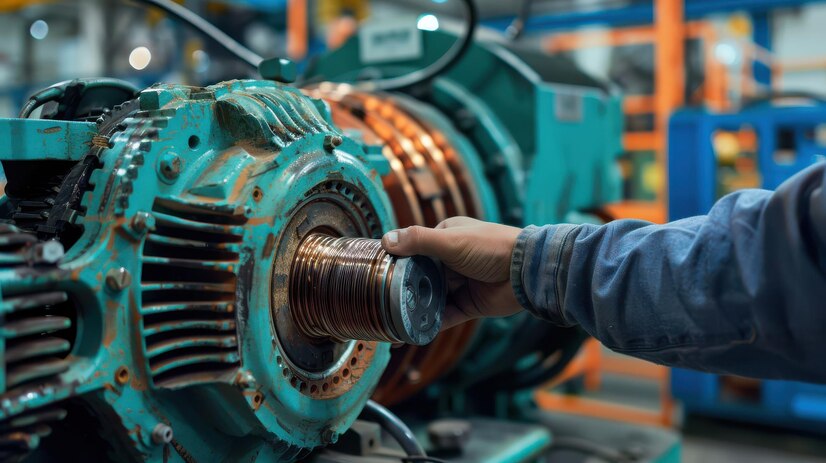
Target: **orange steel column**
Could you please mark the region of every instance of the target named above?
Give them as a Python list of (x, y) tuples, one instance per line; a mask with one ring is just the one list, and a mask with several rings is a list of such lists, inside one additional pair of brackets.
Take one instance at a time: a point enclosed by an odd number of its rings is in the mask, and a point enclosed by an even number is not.
[(659, 148), (657, 152), (657, 161), (663, 173), (657, 196), (659, 204), (665, 209), (667, 202), (667, 152), (667, 131), (668, 119), (672, 112), (683, 104), (685, 88), (684, 19), (684, 0), (655, 0), (655, 29), (657, 39), (655, 49), (655, 89), (656, 129), (659, 135)]
[(287, 53), (290, 58), (296, 60), (300, 60), (304, 58), (308, 51), (308, 9), (307, 0), (288, 0), (287, 11)]

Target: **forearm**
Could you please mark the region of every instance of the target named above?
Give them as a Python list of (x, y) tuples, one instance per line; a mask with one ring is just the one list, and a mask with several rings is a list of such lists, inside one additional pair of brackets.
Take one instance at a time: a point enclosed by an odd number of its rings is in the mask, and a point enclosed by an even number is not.
[(735, 374), (826, 381), (826, 365), (820, 358), (820, 339), (826, 327), (826, 202), (822, 188), (824, 167), (809, 170), (773, 193), (756, 191), (744, 192), (724, 198), (706, 215), (659, 226), (639, 221), (617, 221), (604, 226), (564, 225), (525, 229), (514, 251), (513, 282), (521, 303), (538, 316), (558, 324), (579, 325), (610, 348), (661, 363)]

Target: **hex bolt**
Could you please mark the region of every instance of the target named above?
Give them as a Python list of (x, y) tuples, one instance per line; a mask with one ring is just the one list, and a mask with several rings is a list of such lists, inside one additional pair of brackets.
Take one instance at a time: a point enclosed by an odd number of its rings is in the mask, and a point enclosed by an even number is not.
[(152, 442), (158, 445), (168, 444), (172, 441), (174, 436), (173, 431), (171, 427), (163, 423), (158, 423), (154, 428), (151, 434)]
[(59, 241), (53, 240), (39, 243), (33, 247), (34, 260), (38, 262), (49, 263), (57, 263), (64, 255), (64, 247)]
[(328, 428), (323, 431), (322, 439), (325, 444), (335, 444), (338, 440), (339, 434), (332, 429)]
[(330, 152), (343, 143), (342, 137), (337, 135), (326, 135), (324, 139), (323, 146), (326, 151)]
[(110, 269), (106, 274), (105, 280), (108, 287), (115, 292), (119, 292), (128, 287), (131, 283), (131, 275), (128, 270), (123, 267)]
[(178, 178), (182, 170), (182, 163), (180, 157), (173, 153), (165, 153), (161, 159), (159, 167), (159, 172), (163, 179), (169, 181), (173, 181)]
[(152, 219), (149, 213), (140, 211), (136, 213), (132, 218), (130, 224), (132, 230), (136, 233), (140, 235), (145, 234), (150, 227), (150, 219)]

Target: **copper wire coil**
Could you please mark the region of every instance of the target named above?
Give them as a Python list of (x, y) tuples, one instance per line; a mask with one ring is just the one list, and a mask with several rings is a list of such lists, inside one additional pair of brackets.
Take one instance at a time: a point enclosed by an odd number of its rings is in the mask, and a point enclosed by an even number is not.
[[(367, 93), (347, 84), (324, 83), (304, 90), (312, 97), (324, 99), (330, 106), (334, 122), (339, 127), (360, 132), (367, 143), (384, 145), (383, 153), (390, 163), (391, 172), (383, 177), (383, 184), (392, 202), (399, 226), (423, 225), (433, 227), (452, 215), (463, 215), (482, 218), (482, 209), (478, 191), (461, 155), (444, 134), (431, 123), (404, 107), (397, 96)], [(420, 347), (407, 345), (395, 350), (384, 376), (373, 396), (375, 400), (388, 405), (402, 401), (451, 370), (463, 355), (477, 329), (477, 323), (472, 321), (442, 332), (429, 346)]]
[(296, 252), (290, 274), (289, 291), (291, 311), (297, 327), (307, 336), (313, 338), (332, 338), (340, 342), (353, 339), (369, 341), (400, 342), (390, 324), (387, 311), (387, 287), (392, 276), (394, 259), (381, 248), (380, 240), (360, 238), (337, 238), (322, 234), (310, 234), (301, 244)]

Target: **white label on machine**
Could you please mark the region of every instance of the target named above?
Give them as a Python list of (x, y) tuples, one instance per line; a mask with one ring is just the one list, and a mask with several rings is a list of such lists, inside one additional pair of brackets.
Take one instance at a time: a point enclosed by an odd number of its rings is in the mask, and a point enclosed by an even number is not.
[(396, 22), (386, 23), (377, 23), (373, 22), (362, 26), (359, 31), (360, 53), (360, 58), (363, 63), (372, 63), (416, 59), (422, 57), (422, 45), (421, 34), (414, 21), (408, 24)]

